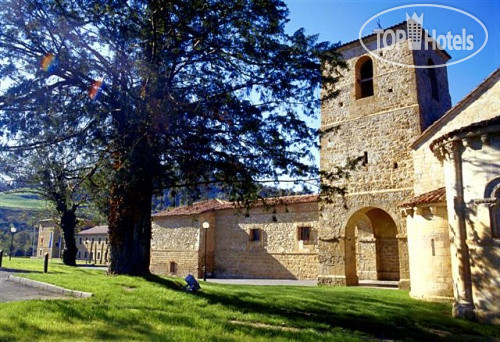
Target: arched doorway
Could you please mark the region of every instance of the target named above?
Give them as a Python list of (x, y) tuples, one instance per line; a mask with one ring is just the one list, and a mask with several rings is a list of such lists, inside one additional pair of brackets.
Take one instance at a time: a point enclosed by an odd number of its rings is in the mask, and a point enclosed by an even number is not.
[(396, 237), (397, 233), (397, 227), (394, 221), (390, 215), (382, 209), (371, 207), (367, 207), (358, 211), (350, 217), (346, 226), (345, 235), (345, 251), (346, 281), (347, 285), (354, 285), (358, 284), (359, 280), (387, 280), (396, 281), (400, 279), (399, 268), (399, 257), (398, 242)]

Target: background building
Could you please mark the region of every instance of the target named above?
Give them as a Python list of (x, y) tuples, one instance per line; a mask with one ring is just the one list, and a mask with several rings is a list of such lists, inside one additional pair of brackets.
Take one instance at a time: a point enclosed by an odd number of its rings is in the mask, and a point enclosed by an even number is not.
[[(299, 279), (316, 279), (318, 272), (317, 245), (318, 195), (301, 195), (266, 199), (268, 206), (261, 203), (249, 209), (235, 207), (232, 203), (218, 200), (203, 201), (190, 206), (176, 208), (153, 215), (152, 233), (151, 270), (158, 273), (184, 276), (190, 273), (201, 277), (206, 260), (207, 274), (217, 277), (254, 278)], [(209, 222), (210, 228), (202, 229), (203, 222)]]
[(87, 263), (94, 264), (105, 265), (109, 263), (110, 254), (109, 253), (108, 228), (107, 224), (102, 226), (97, 226), (84, 230), (83, 230), (76, 235), (76, 242), (78, 251), (77, 254), (77, 260), (83, 260)]
[(50, 258), (60, 258), (62, 252), (64, 248), (64, 243), (60, 228), (56, 225), (54, 219), (44, 219), (39, 222), (39, 231), (38, 238), (37, 251), (36, 256), (42, 259), (47, 252)]

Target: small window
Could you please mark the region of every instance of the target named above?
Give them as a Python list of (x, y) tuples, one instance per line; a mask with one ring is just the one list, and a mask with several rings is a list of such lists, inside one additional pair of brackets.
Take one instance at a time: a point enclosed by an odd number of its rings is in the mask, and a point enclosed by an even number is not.
[(299, 227), (299, 239), (303, 241), (309, 241), (310, 239), (310, 227)]
[(435, 240), (433, 239), (431, 239), (431, 246), (432, 256), (435, 256)]
[(98, 243), (101, 244), (101, 238), (99, 236)]
[(173, 260), (171, 263), (170, 261), (170, 273), (175, 274), (176, 272), (176, 264)]
[(250, 241), (260, 241), (261, 237), (261, 230), (259, 229), (250, 229)]
[(84, 258), (86, 259), (88, 255), (88, 254), (86, 251), (84, 254)]
[(359, 60), (356, 67), (356, 78), (357, 82), (356, 87), (356, 98), (358, 99), (374, 95), (373, 78), (373, 64), (372, 59), (368, 57), (364, 57)]
[(105, 238), (105, 243), (108, 244), (108, 238)]
[(365, 151), (363, 154), (363, 156), (362, 165), (365, 166), (368, 164), (368, 152)]
[(41, 253), (38, 255), (42, 256), (43, 252), (43, 251), (41, 248), (39, 252)]
[[(430, 81), (432, 98), (437, 101), (439, 101), (439, 92), (437, 79), (436, 72), (436, 68), (432, 67), (430, 67), (429, 69), (428, 67), (428, 72)], [(432, 59), (428, 59), (428, 66), (433, 66), (435, 65)]]
[(80, 246), (82, 243), (82, 239), (80, 236), (79, 241)]
[(99, 252), (97, 252), (97, 258), (99, 261), (101, 257), (101, 253)]
[(80, 260), (81, 256), (81, 251), (78, 251), (78, 257)]

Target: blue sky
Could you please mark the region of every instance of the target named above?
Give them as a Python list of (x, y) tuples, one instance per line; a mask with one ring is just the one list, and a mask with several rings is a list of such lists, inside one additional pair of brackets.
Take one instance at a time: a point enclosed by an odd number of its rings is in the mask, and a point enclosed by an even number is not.
[[(450, 86), (450, 92), (453, 104), (460, 100), (500, 65), (500, 50), (499, 46), (500, 38), (500, 0), (422, 2), (418, 1), (367, 1), (358, 0), (348, 1), (326, 0), (285, 0), (290, 10), (290, 20), (287, 30), (294, 31), (302, 26), (308, 34), (318, 33), (320, 41), (345, 42), (357, 39), (362, 25), (371, 17), (380, 12), (397, 6), (424, 3), (428, 3), (450, 6), (464, 11), (476, 17), (483, 22), (488, 31), (488, 41), (483, 50), (473, 57), (465, 61), (448, 67), (448, 75)], [(453, 33), (458, 32), (464, 27), (476, 36), (478, 40), (484, 39), (484, 32), (478, 32), (479, 25), (466, 16), (459, 13), (447, 10), (422, 7), (416, 9), (418, 14), (424, 13), (424, 28), (437, 30), (438, 34), (451, 30)], [(381, 17), (380, 23), (382, 27), (388, 27), (405, 20), (405, 10), (387, 14)], [(451, 62), (463, 57), (458, 51), (448, 51), (452, 57)], [(376, 27), (373, 21), (364, 32), (369, 32)]]
[[(346, 42), (358, 39), (360, 29), (367, 20), (378, 13), (394, 7), (413, 4), (435, 4), (453, 7), (466, 12), (474, 16), (484, 24), (488, 32), (488, 41), (483, 50), (468, 60), (447, 67), (448, 71), (449, 87), (453, 106), (465, 96), (490, 74), (500, 66), (500, 0), (454, 1), (438, 1), (434, 2), (414, 1), (382, 1), (360, 0), (343, 1), (335, 0), (284, 0), (290, 11), (287, 29), (290, 33), (300, 28), (305, 28), (307, 34), (319, 34), (319, 41)], [(405, 20), (406, 11), (410, 16), (415, 10), (418, 16), (424, 13), (423, 27), (428, 30), (436, 29), (437, 34), (446, 34), (449, 30), (454, 34), (459, 33), (465, 27), (468, 33), (473, 33), (476, 40), (484, 42), (484, 30), (469, 17), (453, 11), (426, 7), (415, 7), (388, 13), (380, 17), (380, 23), (382, 27), (389, 27)], [(451, 63), (464, 57), (463, 52), (446, 50), (452, 56)], [(377, 26), (375, 20), (367, 25), (362, 35), (370, 34)], [(312, 127), (319, 128), (319, 118), (307, 120)], [(317, 166), (319, 163), (319, 151), (313, 151)]]

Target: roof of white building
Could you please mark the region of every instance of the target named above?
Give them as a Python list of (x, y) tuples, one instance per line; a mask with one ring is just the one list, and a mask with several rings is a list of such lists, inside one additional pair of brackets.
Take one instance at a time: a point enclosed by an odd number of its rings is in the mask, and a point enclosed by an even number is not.
[(84, 230), (79, 233), (79, 235), (107, 235), (108, 233), (108, 227), (107, 225), (104, 225), (100, 226), (95, 226), (91, 228)]

